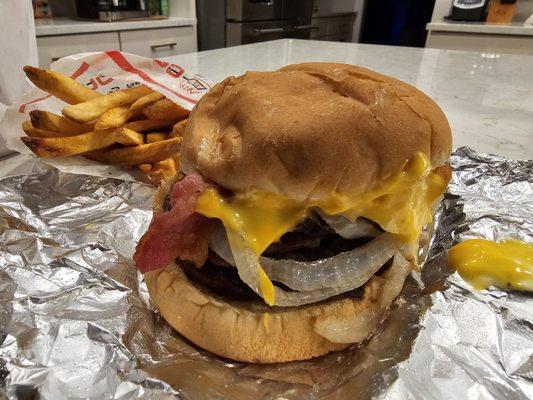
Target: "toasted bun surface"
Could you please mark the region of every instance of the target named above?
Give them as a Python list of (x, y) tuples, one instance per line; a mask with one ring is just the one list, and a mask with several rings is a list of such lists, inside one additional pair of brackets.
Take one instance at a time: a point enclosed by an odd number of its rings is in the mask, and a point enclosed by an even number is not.
[(254, 187), (301, 200), (308, 198), (325, 198), (335, 190), (341, 193), (356, 195), (372, 187), (376, 181), (383, 179), (400, 169), (404, 162), (419, 151), (431, 158), (433, 169), (448, 161), (451, 150), (451, 134), (447, 120), (440, 108), (426, 95), (411, 85), (366, 69), (350, 65), (330, 63), (304, 63), (289, 66), (273, 72), (249, 72), (239, 77), (231, 77), (218, 84), (199, 101), (190, 116), (181, 149), (182, 167), (186, 173), (197, 171), (220, 185), (232, 190), (244, 190)]
[[(218, 355), (240, 361), (261, 363), (282, 362), (307, 359), (348, 347), (351, 343), (364, 340), (378, 325), (387, 309), (399, 293), (410, 270), (410, 266), (393, 266), (381, 276), (375, 276), (366, 284), (363, 297), (359, 299), (346, 297), (297, 308), (279, 308), (269, 309), (259, 304), (225, 301), (192, 284), (176, 264), (172, 263), (165, 268), (146, 273), (145, 278), (151, 299), (168, 323), (193, 343)], [(356, 330), (358, 339), (334, 343), (319, 334), (333, 323), (349, 320), (351, 325), (350, 335)], [(165, 198), (171, 185), (171, 181), (158, 189), (154, 197), (154, 213), (162, 212)], [(269, 313), (268, 322), (264, 321), (264, 311)]]

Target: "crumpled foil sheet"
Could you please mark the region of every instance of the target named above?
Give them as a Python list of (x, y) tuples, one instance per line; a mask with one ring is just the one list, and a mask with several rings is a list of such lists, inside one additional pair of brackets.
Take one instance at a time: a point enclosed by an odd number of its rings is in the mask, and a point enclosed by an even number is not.
[(460, 148), (452, 155), (453, 179), (437, 215), (435, 234), (424, 271), (411, 276), (385, 322), (364, 345), (309, 361), (275, 365), (257, 365), (228, 362), (198, 348), (173, 331), (151, 307), (143, 281), (130, 264), (135, 244), (151, 220), (151, 187), (138, 183), (63, 173), (32, 158), (17, 157), (1, 166), (4, 178), (0, 179), (0, 397), (14, 399), (320, 399), (529, 399), (533, 398), (533, 297), (530, 293), (506, 292), (494, 288), (476, 293), (457, 275), (446, 269), (446, 250), (457, 241), (471, 237), (533, 239), (533, 161), (510, 161), (501, 157), (478, 154), (467, 148)]

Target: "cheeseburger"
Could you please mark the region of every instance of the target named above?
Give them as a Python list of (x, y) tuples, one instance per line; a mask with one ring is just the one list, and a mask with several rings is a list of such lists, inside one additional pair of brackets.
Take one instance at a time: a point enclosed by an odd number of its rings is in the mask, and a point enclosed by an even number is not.
[(270, 72), (250, 72), (238, 77), (231, 77), (216, 85), (193, 109), (182, 140), (181, 157), (182, 174), (161, 186), (155, 194), (153, 221), (138, 246), (133, 260), (144, 275), (151, 298), (165, 319), (181, 334), (200, 347), (227, 358), (240, 361), (266, 363), (308, 359), (361, 342), (375, 329), (400, 291), (409, 272), (420, 267), (434, 210), (450, 180), (451, 133), (443, 111), (421, 91), (403, 82), (360, 67), (330, 63), (302, 63)]

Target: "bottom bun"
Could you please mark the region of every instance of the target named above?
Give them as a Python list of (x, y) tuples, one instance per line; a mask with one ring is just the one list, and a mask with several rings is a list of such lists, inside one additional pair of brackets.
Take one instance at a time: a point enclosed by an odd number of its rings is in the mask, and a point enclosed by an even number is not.
[[(258, 363), (283, 362), (308, 359), (346, 348), (352, 344), (364, 340), (379, 324), (388, 308), (401, 289), (404, 281), (410, 270), (410, 264), (395, 263), (381, 276), (374, 276), (365, 286), (362, 298), (339, 297), (328, 301), (301, 307), (287, 308), (275, 307), (271, 309), (254, 302), (227, 301), (204, 290), (193, 284), (176, 264), (173, 263), (166, 268), (146, 273), (145, 278), (152, 301), (166, 320), (180, 333), (195, 344), (216, 354), (233, 360)], [(350, 342), (334, 343), (317, 332), (322, 333), (329, 337), (328, 326), (336, 325), (356, 328), (358, 332), (350, 332)]]

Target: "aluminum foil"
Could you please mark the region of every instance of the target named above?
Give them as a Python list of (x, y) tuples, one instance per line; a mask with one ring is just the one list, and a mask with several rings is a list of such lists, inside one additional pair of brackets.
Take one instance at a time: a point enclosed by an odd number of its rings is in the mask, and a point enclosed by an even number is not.
[(533, 295), (492, 289), (478, 292), (446, 268), (446, 251), (453, 243), (469, 237), (533, 239), (533, 161), (513, 161), (461, 148), (452, 156), (453, 180), (437, 214), (435, 234), (423, 273), (411, 276), (383, 324), (365, 344), (309, 361), (274, 365), (257, 365), (228, 362), (198, 348), (173, 331), (151, 307), (142, 278), (130, 264), (135, 244), (151, 220), (151, 187), (139, 183), (64, 173), (33, 158), (19, 156), (0, 165), (3, 177), (0, 183), (0, 395), (12, 399), (251, 399), (369, 399), (533, 399)]

